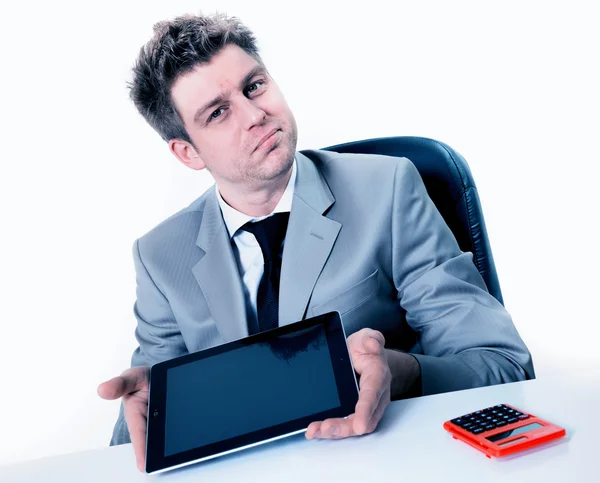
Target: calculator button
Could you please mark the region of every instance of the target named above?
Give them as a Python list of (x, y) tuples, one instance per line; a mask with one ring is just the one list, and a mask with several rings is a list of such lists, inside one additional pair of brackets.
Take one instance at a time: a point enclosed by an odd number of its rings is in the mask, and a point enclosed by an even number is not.
[(518, 419), (513, 417), (513, 418), (508, 419), (507, 422), (508, 423), (510, 424), (511, 423), (517, 422), (518, 420)]
[(490, 424), (484, 427), (486, 428), (483, 429), (487, 430), (490, 430), (495, 428), (495, 425), (491, 424)]
[(460, 426), (461, 425), (465, 422), (464, 420), (460, 418), (457, 418), (450, 421), (455, 424)]
[(507, 423), (503, 421), (499, 421), (501, 422), (496, 423), (496, 427), (501, 427), (507, 425)]
[(517, 418), (520, 420), (524, 420), (529, 418), (530, 416), (527, 414), (522, 414)]
[(476, 435), (482, 433), (484, 430), (480, 428), (476, 429), (471, 432)]

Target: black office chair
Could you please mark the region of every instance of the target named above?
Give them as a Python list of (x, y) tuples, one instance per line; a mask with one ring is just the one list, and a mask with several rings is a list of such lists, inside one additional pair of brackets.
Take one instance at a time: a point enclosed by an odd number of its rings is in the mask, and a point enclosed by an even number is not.
[(462, 251), (469, 251), (473, 253), (473, 261), (481, 274), (490, 293), (503, 305), (503, 300), (476, 186), (467, 163), (462, 156), (446, 144), (432, 139), (418, 137), (400, 136), (393, 137), (369, 139), (331, 146), (322, 149), (342, 153), (357, 153), (380, 154), (401, 157), (406, 157), (412, 161), (420, 173), (430, 197), (455, 236)]

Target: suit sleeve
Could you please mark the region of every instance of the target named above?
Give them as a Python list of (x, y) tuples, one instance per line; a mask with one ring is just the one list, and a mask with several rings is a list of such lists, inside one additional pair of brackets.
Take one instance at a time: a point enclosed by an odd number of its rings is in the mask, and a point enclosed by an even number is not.
[[(188, 351), (168, 301), (154, 281), (142, 259), (140, 248), (140, 241), (136, 240), (133, 246), (133, 254), (136, 277), (136, 301), (134, 305), (134, 313), (137, 320), (135, 335), (139, 345), (132, 355), (131, 367), (146, 366), (186, 354)], [(110, 443), (111, 446), (130, 442), (129, 432), (123, 415), (123, 404), (121, 403), (119, 414)]]
[(535, 378), (531, 355), (518, 333), (508, 312), (489, 292), (473, 261), (472, 252), (461, 252), (454, 236), (428, 195), (419, 173), (411, 161), (404, 159), (396, 166), (392, 222), (393, 275), (400, 305), (406, 312), (406, 320), (410, 327), (417, 332), (422, 354), (413, 353), (421, 367), (421, 393), (425, 395)]

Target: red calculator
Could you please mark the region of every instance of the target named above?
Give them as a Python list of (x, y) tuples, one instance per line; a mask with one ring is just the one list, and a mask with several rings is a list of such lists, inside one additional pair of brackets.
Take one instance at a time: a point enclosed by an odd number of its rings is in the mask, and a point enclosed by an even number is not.
[(501, 404), (467, 414), (443, 423), (444, 428), (452, 434), (455, 439), (459, 439), (481, 451), (489, 457), (501, 457), (544, 444), (567, 435), (565, 429), (541, 419), (507, 404)]

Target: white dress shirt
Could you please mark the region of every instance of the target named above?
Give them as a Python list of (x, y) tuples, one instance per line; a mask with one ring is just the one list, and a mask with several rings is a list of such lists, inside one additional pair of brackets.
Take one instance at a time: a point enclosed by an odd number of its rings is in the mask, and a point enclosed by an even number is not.
[(291, 176), (284, 192), (273, 212), (268, 215), (260, 217), (253, 217), (240, 212), (229, 205), (224, 201), (217, 187), (217, 197), (230, 238), (234, 240), (237, 250), (236, 259), (240, 276), (243, 282), (244, 295), (247, 315), (257, 321), (257, 299), (258, 289), (264, 270), (264, 260), (260, 246), (252, 233), (239, 229), (246, 223), (250, 221), (259, 221), (280, 212), (290, 212), (294, 193), (296, 174), (296, 160), (294, 159)]

